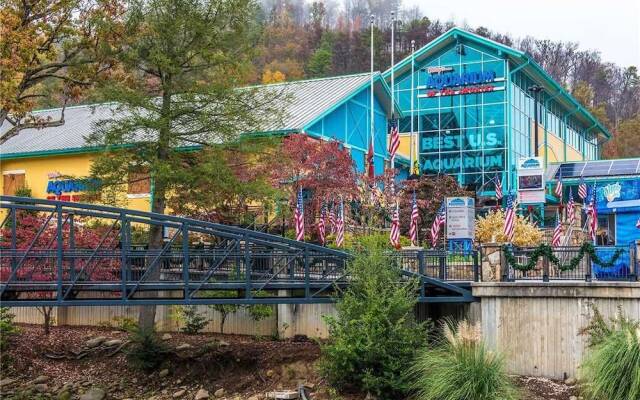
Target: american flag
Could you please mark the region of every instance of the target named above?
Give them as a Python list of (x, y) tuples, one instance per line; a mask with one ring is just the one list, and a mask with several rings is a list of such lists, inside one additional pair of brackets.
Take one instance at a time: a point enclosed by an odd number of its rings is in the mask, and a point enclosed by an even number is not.
[(367, 151), (366, 159), (368, 167), (368, 176), (371, 180), (375, 177), (374, 158), (374, 150), (373, 143), (372, 141), (369, 145), (368, 152)]
[(418, 242), (418, 218), (419, 216), (416, 195), (414, 190), (412, 200), (412, 206), (410, 226), (409, 234), (412, 246), (417, 246)]
[(398, 248), (399, 246), (400, 229), (399, 218), (399, 213), (398, 204), (396, 200), (395, 208), (392, 215), (390, 235), (390, 242), (393, 247)]
[(335, 210), (336, 206), (332, 201), (329, 209), (328, 220), (330, 227), (330, 232), (331, 234), (335, 233), (336, 221)]
[(432, 247), (436, 248), (437, 244), (438, 238), (441, 228), (446, 221), (446, 208), (444, 202), (443, 202), (440, 207), (436, 214), (434, 221), (431, 228)]
[(400, 139), (398, 127), (398, 120), (392, 117), (390, 124), (390, 135), (389, 152), (390, 160), (394, 160), (395, 156), (400, 144)]
[(502, 184), (499, 176), (496, 173), (495, 179), (494, 177), (495, 183), (495, 194), (496, 198), (498, 201), (502, 200), (503, 196)]
[(562, 229), (562, 225), (560, 222), (559, 216), (557, 216), (556, 221), (556, 226), (553, 232), (553, 234), (551, 244), (553, 247), (557, 247), (560, 245), (561, 239)]
[(508, 194), (507, 197), (506, 209), (505, 214), (505, 218), (504, 233), (506, 237), (508, 242), (511, 242), (513, 239), (515, 231), (515, 218), (516, 220), (514, 202), (512, 194)]
[(567, 217), (568, 217), (570, 226), (573, 226), (575, 222), (575, 203), (573, 197), (572, 188), (570, 188), (569, 193), (569, 197), (566, 208)]
[(344, 206), (341, 198), (338, 210), (336, 225), (336, 246), (341, 247), (344, 241)]
[(583, 177), (581, 175), (580, 180), (578, 187), (578, 195), (583, 202), (584, 202), (587, 197), (587, 186), (585, 182)]
[(562, 174), (560, 174), (556, 186), (554, 190), (554, 194), (559, 198), (561, 204), (562, 202), (563, 187)]
[(321, 207), (320, 218), (317, 225), (318, 230), (318, 234), (321, 244), (324, 245), (325, 243), (325, 226), (326, 208), (324, 202)]
[(589, 202), (586, 208), (586, 213), (588, 217), (588, 229), (591, 240), (595, 242), (597, 233), (598, 224), (597, 217), (596, 194), (596, 187), (594, 183), (590, 196)]
[(300, 241), (304, 240), (305, 231), (304, 222), (304, 216), (303, 199), (302, 190), (300, 187), (297, 194), (297, 203), (294, 215), (295, 219), (296, 240)]

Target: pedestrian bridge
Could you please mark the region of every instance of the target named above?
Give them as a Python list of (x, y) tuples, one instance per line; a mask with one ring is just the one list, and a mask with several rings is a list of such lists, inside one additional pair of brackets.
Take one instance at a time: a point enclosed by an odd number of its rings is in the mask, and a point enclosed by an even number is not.
[[(0, 293), (3, 306), (155, 305), (321, 303), (334, 302), (350, 281), (348, 265), (350, 253), (238, 227), (179, 217), (97, 205), (6, 196), (0, 196), (0, 205), (2, 209), (0, 273)], [(420, 302), (474, 302), (470, 287), (471, 282), (478, 279), (478, 253), (453, 254), (442, 251), (394, 251), (391, 260), (399, 266), (400, 279), (418, 278), (420, 284), (416, 295)], [(162, 227), (164, 234), (163, 248), (149, 249), (146, 245), (150, 226)]]

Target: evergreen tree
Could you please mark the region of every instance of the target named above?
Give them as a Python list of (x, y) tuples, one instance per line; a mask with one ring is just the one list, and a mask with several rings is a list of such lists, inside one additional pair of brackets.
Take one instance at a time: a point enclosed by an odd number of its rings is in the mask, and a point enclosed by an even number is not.
[[(119, 54), (119, 59), (128, 78), (111, 84), (102, 91), (106, 99), (117, 102), (117, 111), (112, 118), (102, 121), (89, 139), (90, 144), (107, 147), (92, 164), (92, 176), (101, 179), (103, 198), (117, 192), (132, 174), (138, 177), (146, 173), (153, 181), (152, 212), (164, 214), (168, 198), (190, 173), (200, 173), (197, 169), (188, 170), (188, 160), (193, 153), (184, 151), (198, 145), (205, 148), (238, 139), (240, 133), (258, 130), (262, 119), (279, 115), (275, 105), (279, 95), (255, 89), (237, 89), (250, 69), (248, 61), (254, 46), (254, 26), (256, 6), (251, 0), (133, 0), (128, 6), (125, 18), (126, 30)], [(154, 326), (155, 306), (145, 306), (140, 311), (139, 324), (142, 330)], [(163, 246), (162, 227), (151, 225), (149, 237), (149, 249), (159, 249)], [(148, 274), (150, 281), (159, 280), (159, 269)]]

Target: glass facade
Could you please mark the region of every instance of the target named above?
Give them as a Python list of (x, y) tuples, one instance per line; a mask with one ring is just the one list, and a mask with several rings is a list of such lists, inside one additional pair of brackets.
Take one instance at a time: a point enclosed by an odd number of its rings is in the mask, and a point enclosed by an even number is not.
[[(534, 129), (534, 99), (527, 89), (536, 83), (522, 71), (508, 72), (516, 67), (491, 46), (478, 43), (452, 43), (452, 44), (429, 57), (415, 62), (414, 68), (396, 77), (395, 88), (396, 98), (405, 116), (399, 123), (400, 132), (415, 132), (418, 144), (417, 151), (421, 174), (432, 175), (443, 173), (456, 176), (461, 185), (479, 189), (498, 175), (509, 189), (515, 181), (515, 166), (519, 158), (535, 155), (533, 135)], [(583, 123), (579, 123), (571, 109), (558, 101), (558, 94), (543, 92), (539, 96), (539, 153), (549, 162), (563, 161), (573, 158), (592, 160), (598, 158), (597, 139)], [(413, 122), (410, 115), (413, 94)], [(485, 189), (493, 191), (493, 185), (489, 184)]]
[[(466, 45), (451, 48), (424, 64), (416, 66), (414, 74), (414, 132), (417, 132), (419, 161), (422, 173), (429, 175), (441, 173), (457, 176), (460, 183), (464, 185), (480, 186), (505, 171), (506, 159), (506, 106), (505, 85), (506, 61)], [(406, 116), (411, 113), (411, 74), (407, 74), (396, 85), (396, 93)], [(400, 132), (411, 132), (411, 116), (403, 118), (400, 124)]]

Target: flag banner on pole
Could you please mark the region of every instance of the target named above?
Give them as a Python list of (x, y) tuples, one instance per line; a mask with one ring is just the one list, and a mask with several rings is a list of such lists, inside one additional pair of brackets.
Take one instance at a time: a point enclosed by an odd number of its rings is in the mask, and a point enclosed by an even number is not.
[(297, 196), (297, 202), (294, 215), (295, 221), (296, 236), (296, 240), (300, 241), (304, 240), (305, 231), (304, 222), (304, 211), (302, 190), (303, 189), (299, 188)]
[(324, 202), (322, 203), (321, 209), (320, 216), (317, 227), (318, 229), (318, 236), (321, 243), (323, 246), (325, 243), (325, 226), (326, 208)]
[(395, 248), (399, 248), (400, 227), (399, 218), (399, 212), (398, 203), (396, 199), (396, 204), (392, 215), (390, 235), (390, 241), (391, 245)]
[(431, 228), (431, 237), (432, 247), (434, 248), (436, 247), (440, 231), (442, 227), (446, 221), (446, 209), (444, 200), (436, 214), (434, 221)]
[(373, 143), (371, 142), (369, 146), (366, 158), (367, 161), (368, 175), (369, 178), (372, 179), (375, 177), (374, 156), (374, 152)]
[(418, 246), (418, 218), (419, 216), (416, 195), (414, 190), (412, 198), (412, 207), (411, 214), (410, 227), (409, 234), (412, 246)]
[(569, 226), (573, 226), (575, 222), (575, 201), (574, 203), (572, 188), (570, 188), (569, 192), (569, 196), (566, 208), (567, 217), (569, 224)]
[(503, 196), (502, 184), (500, 178), (498, 174), (497, 173), (494, 179), (495, 183), (495, 196), (498, 201), (502, 200)]
[(562, 226), (559, 216), (557, 215), (556, 221), (556, 225), (554, 229), (551, 244), (554, 248), (559, 246), (561, 242)]
[(514, 238), (516, 217), (515, 212), (515, 207), (513, 197), (515, 196), (512, 194), (508, 194), (507, 197), (506, 203), (505, 218), (504, 233), (506, 237), (508, 242), (512, 242), (513, 238)]
[(594, 183), (589, 199), (589, 202), (586, 208), (586, 213), (588, 217), (588, 230), (590, 238), (595, 244), (596, 241), (597, 232), (598, 226), (597, 216), (596, 193), (596, 187)]
[(562, 203), (563, 197), (562, 199), (563, 190), (563, 186), (562, 175), (560, 174), (559, 178), (556, 184), (555, 191), (554, 189), (554, 193), (559, 199), (560, 203)]
[(335, 233), (336, 225), (336, 221), (335, 210), (336, 206), (333, 200), (330, 204), (328, 216), (328, 221), (330, 229), (330, 234), (334, 234)]
[(344, 218), (344, 206), (342, 198), (339, 205), (337, 214), (336, 229), (336, 247), (342, 247), (344, 240), (344, 227), (345, 223)]
[(390, 124), (390, 133), (389, 154), (390, 160), (394, 160), (398, 149), (400, 145), (400, 138), (398, 128), (398, 120), (392, 117)]
[(583, 177), (581, 175), (580, 180), (578, 187), (578, 195), (582, 201), (584, 204), (584, 202), (587, 197), (587, 186), (585, 182)]

